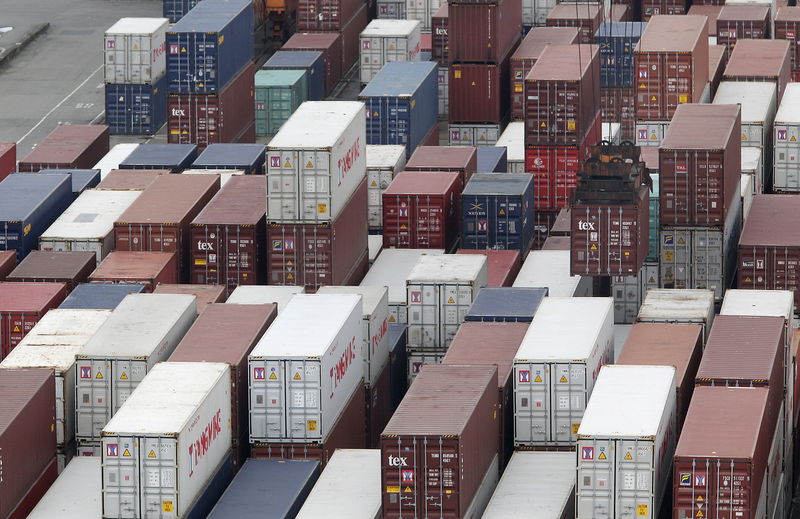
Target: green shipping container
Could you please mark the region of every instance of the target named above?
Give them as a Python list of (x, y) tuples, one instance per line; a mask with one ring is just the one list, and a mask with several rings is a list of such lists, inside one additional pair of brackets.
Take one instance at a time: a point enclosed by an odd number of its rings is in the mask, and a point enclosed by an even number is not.
[(307, 72), (303, 70), (271, 70), (259, 70), (255, 75), (255, 123), (257, 136), (275, 135), (282, 125), (303, 102), (307, 100)]
[(651, 174), (653, 187), (649, 197), (649, 247), (646, 261), (651, 262), (657, 262), (659, 258), (659, 204), (659, 174)]

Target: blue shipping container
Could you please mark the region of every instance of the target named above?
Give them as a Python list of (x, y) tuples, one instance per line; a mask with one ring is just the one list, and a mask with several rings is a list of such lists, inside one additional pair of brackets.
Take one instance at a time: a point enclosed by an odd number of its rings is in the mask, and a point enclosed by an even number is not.
[(462, 194), (462, 249), (496, 249), (519, 250), (524, 254), (529, 249), (534, 233), (533, 178), (530, 174), (513, 174), (503, 173), (485, 174), (475, 173), (471, 178)]
[(222, 169), (243, 170), (245, 174), (264, 174), (265, 154), (266, 145), (260, 144), (229, 143), (215, 143), (209, 145), (197, 158), (190, 167), (194, 169)]
[(595, 36), (595, 43), (599, 44), (600, 58), (600, 87), (634, 87), (634, 73), (633, 68), (634, 50), (646, 26), (646, 22), (604, 22), (598, 30)]
[(198, 496), (190, 506), (188, 511), (182, 517), (186, 519), (206, 519), (211, 511), (215, 506), (233, 479), (234, 465), (232, 452), (228, 450), (228, 453), (219, 465), (211, 478), (200, 491)]
[(39, 171), (40, 174), (69, 174), (71, 177), (71, 186), (73, 194), (75, 200), (84, 190), (96, 187), (101, 182), (101, 171), (98, 169), (77, 169), (73, 170), (63, 169), (48, 169)]
[(247, 459), (208, 517), (210, 519), (288, 519), (296, 516), (320, 475), (320, 463), (315, 460), (285, 459)]
[(308, 100), (312, 101), (325, 100), (326, 72), (325, 61), (323, 53), (319, 51), (277, 51), (272, 56), (261, 68), (263, 70), (307, 70), (307, 76)]
[(17, 250), (17, 262), (22, 261), (30, 251), (38, 248), (38, 238), (64, 211), (73, 201), (71, 176), (67, 174), (33, 174), (24, 173), (8, 175), (0, 184), (0, 250)]
[(82, 283), (75, 288), (60, 305), (59, 308), (64, 309), (79, 309), (114, 310), (128, 294), (144, 293), (145, 289), (145, 284), (90, 283)]
[(197, 156), (197, 146), (193, 144), (164, 144), (146, 143), (140, 145), (119, 165), (119, 169), (166, 169), (174, 173), (180, 173), (183, 169), (188, 169)]
[(153, 135), (163, 126), (167, 119), (167, 76), (163, 75), (155, 84), (116, 84), (110, 83), (105, 85), (105, 119), (111, 134), (122, 135)]
[(388, 323), (388, 329), (390, 357), (389, 362), (390, 393), (391, 409), (396, 409), (402, 400), (408, 388), (408, 374), (407, 376), (408, 363), (406, 346), (407, 338), (407, 328), (406, 324), (396, 323)]
[(476, 172), (481, 173), (495, 173), (508, 172), (507, 165), (507, 148), (504, 146), (500, 147), (494, 146), (477, 146), (477, 161)]
[(548, 288), (537, 288), (485, 287), (480, 290), (472, 305), (465, 316), (465, 321), (478, 322), (531, 322), (541, 302), (548, 294)]
[(253, 59), (253, 44), (254, 16), (252, 2), (248, 0), (204, 0), (173, 26), (166, 36), (167, 52), (167, 74), (169, 82), (169, 93), (198, 93), (203, 94), (218, 93), (247, 64)]
[(359, 95), (359, 100), (366, 104), (367, 121), (367, 145), (405, 145), (409, 156), (422, 141), (436, 123), (438, 118), (438, 73), (437, 64), (433, 62), (390, 62), (385, 65)]
[(191, 10), (200, 0), (163, 0), (163, 17), (168, 18), (170, 23), (173, 24), (177, 22)]

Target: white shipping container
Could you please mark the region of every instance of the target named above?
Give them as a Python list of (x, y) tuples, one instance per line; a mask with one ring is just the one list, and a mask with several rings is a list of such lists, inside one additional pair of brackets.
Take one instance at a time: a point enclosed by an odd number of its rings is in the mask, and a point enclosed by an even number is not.
[(39, 249), (46, 251), (94, 251), (99, 263), (115, 246), (113, 226), (116, 220), (140, 195), (141, 191), (96, 190), (90, 189), (80, 194), (77, 198), (39, 238)]
[(409, 350), (445, 351), (449, 346), (480, 288), (487, 286), (488, 270), (487, 256), (481, 255), (452, 255), (427, 255), (420, 257), (406, 281), (408, 308), (408, 319), (407, 346)]
[(520, 270), (514, 282), (513, 287), (545, 287), (549, 289), (549, 295), (559, 297), (592, 297), (592, 277), (570, 276), (570, 251), (562, 250), (537, 250), (529, 253)]
[(370, 229), (382, 229), (382, 193), (386, 190), (396, 174), (403, 170), (406, 163), (406, 146), (394, 145), (366, 145), (366, 162), (368, 209), (368, 225)]
[(540, 305), (514, 359), (514, 443), (519, 446), (569, 446), (574, 444), (579, 426), (593, 391), (600, 366), (614, 362), (613, 302), (611, 298), (546, 297)]
[(536, 452), (516, 451), (512, 456), (483, 515), (483, 519), (528, 519), (535, 510), (537, 519), (574, 519), (574, 493), (576, 481), (576, 471), (575, 454), (571, 452)]
[(366, 127), (365, 106), (362, 102), (342, 101), (309, 101), (302, 104), (283, 125), (267, 146), (268, 186), (268, 219), (272, 222), (320, 223), (334, 220), (366, 175)]
[(675, 368), (671, 366), (602, 366), (578, 432), (577, 458), (576, 519), (608, 519), (656, 518), (671, 481), (671, 465), (677, 438), (675, 376)]
[(415, 379), (424, 365), (431, 364), (441, 364), (446, 352), (436, 352), (410, 350), (406, 352), (407, 358), (407, 381), (409, 386)]
[(104, 179), (108, 174), (111, 171), (119, 168), (120, 163), (124, 161), (139, 145), (138, 143), (123, 143), (113, 146), (109, 151), (98, 163), (93, 166), (93, 169), (99, 169), (101, 173), (101, 179)]
[(645, 295), (637, 317), (637, 322), (664, 323), (699, 324), (703, 327), (704, 338), (708, 338), (715, 314), (714, 307), (714, 293), (708, 289), (649, 289)]
[(76, 357), (76, 436), (80, 439), (92, 441), (100, 440), (100, 432), (109, 420), (120, 408), (157, 362), (166, 360), (188, 330), (197, 316), (196, 297), (189, 295), (157, 294), (131, 294), (126, 296)]
[(498, 139), (501, 133), (502, 128), (500, 124), (480, 124), (452, 123), (448, 125), (449, 146), (495, 146)]
[(188, 169), (181, 172), (181, 174), (197, 175), (210, 174), (215, 174), (220, 176), (220, 187), (223, 187), (234, 175), (243, 175), (246, 173), (242, 170), (218, 169)]
[(741, 147), (762, 147), (768, 144), (775, 118), (777, 99), (777, 89), (775, 83), (767, 82), (753, 82), (721, 81), (718, 87), (712, 104), (741, 105)]
[(76, 457), (69, 462), (65, 469), (53, 483), (26, 519), (100, 519), (102, 515), (102, 478), (101, 459), (97, 457)]
[(165, 362), (157, 364), (102, 431), (103, 518), (181, 518), (186, 516), (206, 485), (229, 454), (232, 444), (231, 421), (231, 367), (225, 363), (197, 362)]
[(556, 0), (522, 0), (522, 24), (525, 26), (545, 26), (548, 14), (556, 4)]
[(616, 145), (620, 144), (620, 137), (621, 123), (606, 122), (602, 122), (602, 139)]
[(776, 191), (789, 192), (800, 192), (800, 84), (789, 82), (786, 87), (775, 118), (774, 129), (774, 171), (773, 186)]
[(418, 20), (397, 20), (375, 19), (370, 22), (360, 34), (360, 75), (361, 83), (366, 84), (375, 76), (386, 63), (396, 61), (419, 61), (421, 44), (420, 40), (421, 24)]
[(747, 219), (754, 195), (754, 177), (748, 174), (743, 173), (741, 176), (740, 190), (742, 203), (743, 217), (744, 222)]
[(438, 70), (438, 118), (441, 120), (446, 120), (449, 112), (449, 93), (448, 89), (449, 81), (449, 71), (448, 67), (439, 67)]
[(428, 255), (444, 255), (444, 249), (390, 249), (382, 251), (371, 267), (359, 286), (388, 286), (389, 323), (407, 323), (407, 301), (406, 280), (421, 256)]
[(631, 324), (635, 322), (638, 311), (645, 293), (652, 288), (659, 288), (659, 263), (643, 263), (638, 276), (611, 276), (612, 296), (614, 300), (614, 324)]
[(405, 19), (406, 4), (405, 0), (395, 1), (377, 0), (377, 19)]
[(431, 23), (432, 16), (434, 15), (441, 5), (441, 0), (406, 0), (406, 14), (405, 18), (409, 20), (419, 20), (421, 23), (421, 33), (430, 33), (432, 28)]
[(381, 475), (381, 451), (377, 449), (337, 449), (331, 457), (305, 501), (297, 516), (297, 519), (318, 519), (322, 517), (329, 519), (380, 519), (382, 508)]
[(239, 304), (276, 304), (279, 312), (283, 311), (294, 295), (304, 293), (304, 286), (247, 285), (240, 285), (235, 288), (226, 301), (226, 303)]
[(362, 331), (362, 310), (361, 297), (354, 295), (321, 295), (299, 294), (294, 296), (285, 309), (276, 319), (249, 355), (250, 415), (250, 442), (324, 442), (341, 414), (354, 391), (361, 387), (363, 378), (363, 361), (361, 357)]
[(524, 139), (524, 121), (515, 121), (508, 124), (508, 125), (497, 140), (496, 146), (501, 147), (506, 147), (507, 151), (508, 173), (524, 173), (525, 152)]
[(669, 121), (636, 121), (635, 125), (636, 141), (636, 146), (659, 147), (664, 138), (669, 126)]
[(764, 192), (764, 159), (763, 148), (757, 147), (741, 147), (741, 172), (753, 178), (752, 187), (752, 191), (754, 195), (759, 194)]
[(122, 18), (105, 32), (104, 41), (105, 83), (116, 83), (153, 84), (166, 73), (166, 32), (170, 21), (166, 18)]
[(383, 246), (383, 238), (382, 234), (369, 234), (368, 237), (368, 254), (369, 264), (372, 265), (377, 258), (381, 251)]

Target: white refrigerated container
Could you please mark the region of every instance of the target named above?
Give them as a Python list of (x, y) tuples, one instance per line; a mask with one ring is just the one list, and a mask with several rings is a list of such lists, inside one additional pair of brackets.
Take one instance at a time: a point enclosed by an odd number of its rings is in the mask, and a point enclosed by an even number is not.
[(105, 83), (153, 84), (166, 73), (166, 34), (170, 21), (166, 18), (130, 18), (122, 18), (105, 32), (104, 43)]
[(420, 43), (421, 27), (421, 22), (417, 20), (404, 20), (376, 19), (371, 21), (361, 33), (359, 37), (360, 61), (360, 79), (363, 84), (369, 83), (386, 63), (396, 61), (419, 61), (421, 47)]
[(76, 457), (69, 462), (64, 470), (53, 483), (26, 519), (100, 519), (102, 515), (102, 478), (101, 459), (97, 457)]
[(522, 266), (512, 286), (517, 287), (545, 287), (549, 289), (549, 295), (557, 297), (590, 297), (592, 293), (592, 277), (570, 276), (570, 250), (536, 250), (529, 253)]
[(525, 164), (524, 127), (524, 121), (515, 121), (508, 124), (508, 125), (497, 140), (496, 146), (501, 147), (506, 147), (507, 151), (508, 173), (524, 173)]
[(283, 311), (294, 295), (304, 293), (304, 286), (251, 285), (241, 285), (236, 287), (225, 302), (231, 304), (277, 304), (279, 312)]
[(406, 147), (399, 145), (366, 145), (366, 160), (368, 200), (368, 224), (370, 229), (382, 229), (382, 193), (386, 190), (396, 174), (403, 170), (406, 163)]
[(774, 168), (773, 185), (774, 190), (780, 192), (800, 192), (800, 84), (791, 82), (786, 87), (776, 114), (774, 124), (774, 159), (773, 164)]
[(697, 324), (703, 325), (704, 335), (704, 342), (710, 332), (715, 313), (714, 308), (714, 292), (709, 289), (650, 289), (645, 294), (636, 321), (641, 322), (666, 323)]
[(104, 179), (108, 174), (111, 171), (119, 168), (120, 163), (124, 161), (139, 145), (138, 143), (123, 143), (113, 146), (109, 151), (98, 163), (93, 166), (93, 169), (99, 169), (101, 173), (101, 179)]
[(764, 176), (763, 149), (759, 147), (741, 147), (741, 173), (752, 178), (751, 191), (753, 195), (763, 193), (764, 191)]
[(244, 175), (245, 174), (244, 170), (224, 169), (189, 169), (181, 171), (181, 174), (188, 175), (200, 175), (215, 174), (220, 176), (220, 188), (224, 187), (227, 182), (234, 176)]
[(421, 33), (430, 33), (432, 29), (431, 22), (432, 17), (440, 7), (442, 2), (439, 0), (406, 0), (406, 4), (405, 8), (406, 14), (405, 18), (409, 20), (419, 20), (421, 23)]
[(713, 104), (736, 105), (741, 105), (741, 147), (762, 147), (768, 144), (776, 114), (777, 94), (776, 84), (771, 82), (755, 82), (721, 81), (714, 96)]

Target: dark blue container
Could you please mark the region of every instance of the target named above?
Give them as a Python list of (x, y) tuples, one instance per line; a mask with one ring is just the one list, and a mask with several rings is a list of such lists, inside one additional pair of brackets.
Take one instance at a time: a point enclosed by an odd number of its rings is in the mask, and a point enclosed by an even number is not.
[(245, 174), (264, 174), (265, 154), (265, 145), (259, 144), (229, 143), (216, 143), (208, 145), (204, 151), (198, 156), (191, 166), (192, 169), (224, 169), (243, 170)]
[(182, 515), (187, 519), (204, 519), (208, 517), (210, 512), (215, 506), (232, 481), (234, 469), (233, 454), (229, 451), (225, 458), (220, 464), (212, 477), (201, 491), (195, 501), (190, 505), (186, 515)]
[(170, 23), (176, 23), (192, 9), (201, 0), (163, 0), (163, 17), (168, 18)]
[(272, 56), (261, 68), (263, 70), (273, 69), (274, 70), (307, 70), (308, 101), (325, 100), (326, 73), (325, 61), (323, 53), (319, 51), (277, 51)]
[(633, 68), (634, 50), (646, 26), (646, 22), (603, 22), (595, 35), (595, 43), (599, 44), (600, 60), (600, 87), (634, 87), (634, 73)]
[(385, 65), (359, 95), (359, 100), (366, 104), (367, 122), (367, 145), (405, 145), (409, 156), (426, 136), (437, 121), (438, 115), (438, 73), (437, 64), (433, 62), (390, 62)]
[(476, 173), (471, 178), (463, 192), (461, 205), (462, 209), (462, 249), (496, 249), (519, 250), (523, 253), (529, 249), (534, 234), (533, 175), (525, 174), (493, 173), (494, 174)]
[(169, 30), (166, 35), (168, 88), (170, 93), (218, 93), (247, 64), (253, 59), (253, 43), (254, 21), (253, 6), (251, 0), (204, 0), (198, 4)]
[(294, 518), (298, 513), (321, 473), (319, 461), (314, 460), (287, 459), (247, 459), (208, 517), (210, 519), (283, 519)]
[(17, 262), (22, 261), (30, 251), (38, 248), (38, 238), (64, 211), (74, 201), (71, 176), (67, 174), (36, 174), (23, 173), (9, 175), (0, 184), (0, 250), (17, 250)]
[(406, 324), (394, 323), (388, 323), (388, 329), (390, 356), (389, 363), (390, 393), (391, 409), (397, 409), (407, 390), (408, 386), (407, 370), (408, 364), (406, 347), (407, 337), (407, 328)]
[(119, 165), (119, 169), (166, 169), (174, 173), (180, 173), (183, 169), (188, 169), (197, 157), (197, 146), (193, 144), (164, 144), (146, 143), (140, 145)]
[(165, 124), (167, 117), (167, 76), (163, 75), (155, 84), (105, 84), (105, 120), (111, 134), (122, 135), (153, 135)]
[(114, 310), (128, 294), (144, 293), (145, 289), (145, 284), (90, 283), (84, 283), (78, 285), (67, 297), (58, 308), (65, 309), (81, 309)]
[(465, 317), (465, 321), (474, 322), (531, 322), (541, 302), (548, 294), (548, 288), (485, 287), (481, 289)]
[(492, 146), (477, 146), (477, 167), (476, 172), (481, 173), (495, 173), (508, 172), (507, 165), (507, 148), (503, 146), (502, 147)]
[(84, 190), (96, 187), (101, 182), (101, 171), (98, 169), (77, 169), (73, 170), (63, 169), (49, 169), (39, 171), (40, 174), (69, 174), (71, 177), (71, 186), (73, 194), (73, 199), (76, 199)]

